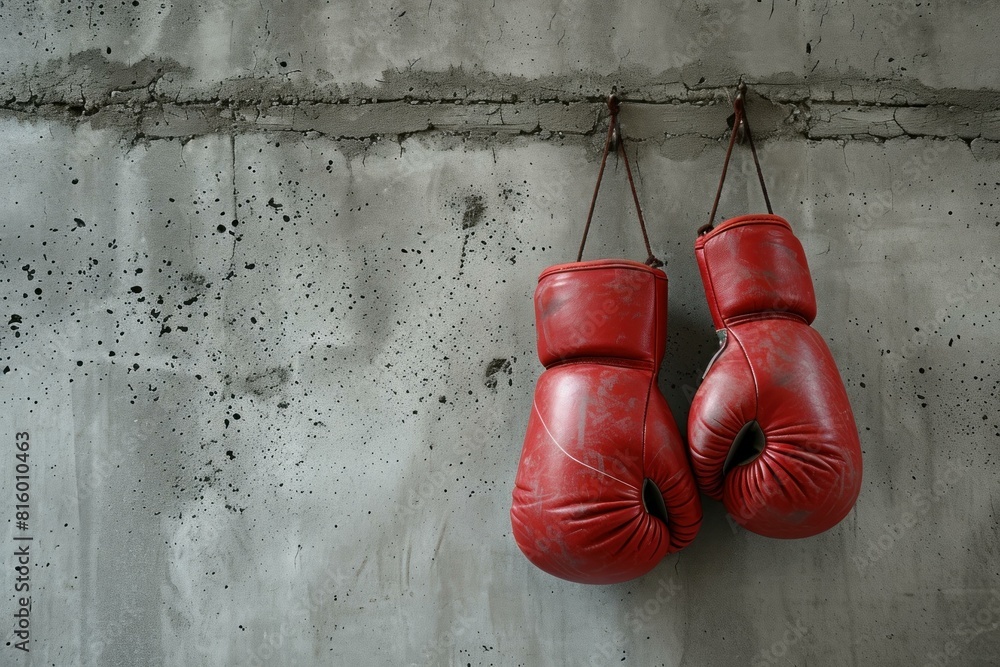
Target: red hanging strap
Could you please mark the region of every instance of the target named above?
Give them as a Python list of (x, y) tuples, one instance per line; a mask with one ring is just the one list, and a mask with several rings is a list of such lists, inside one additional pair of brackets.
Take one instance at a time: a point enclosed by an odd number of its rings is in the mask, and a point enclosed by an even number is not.
[(762, 171), (757, 154), (745, 108), (745, 98), (747, 87), (745, 83), (740, 82), (737, 94), (734, 100), (734, 112), (732, 118), (733, 122), (730, 139), (727, 149), (720, 179), (710, 215), (709, 222), (698, 230), (699, 235), (712, 231), (733, 148), (741, 129), (749, 143), (768, 213), (773, 214)]
[(608, 156), (613, 146), (617, 154), (621, 155), (625, 165), (627, 178), (631, 191), (648, 256), (645, 263), (653, 268), (663, 266), (663, 262), (656, 258), (652, 251), (638, 197), (628, 157), (624, 147), (624, 138), (622, 134), (618, 116), (620, 109), (620, 102), (616, 94), (612, 93), (609, 97), (607, 103), (610, 114), (609, 125), (598, 175), (590, 205), (583, 235), (577, 257), (577, 262), (581, 261), (592, 220), (599, 190), (605, 169)]

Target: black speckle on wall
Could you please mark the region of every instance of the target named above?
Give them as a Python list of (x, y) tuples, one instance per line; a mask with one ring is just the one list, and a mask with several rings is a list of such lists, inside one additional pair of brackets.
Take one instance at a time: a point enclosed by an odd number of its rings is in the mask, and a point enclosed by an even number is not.
[[(495, 391), (498, 387), (498, 383), (503, 374), (510, 376), (512, 375), (512, 364), (510, 360), (505, 358), (495, 358), (488, 363), (484, 375), (484, 385), (488, 388)], [(513, 385), (512, 379), (508, 377), (508, 386)]]
[(469, 229), (478, 225), (485, 215), (486, 209), (486, 205), (485, 198), (479, 194), (474, 194), (467, 196), (464, 200), (464, 209), (461, 223), (462, 229)]
[(275, 395), (278, 391), (288, 380), (291, 374), (289, 368), (279, 367), (275, 367), (267, 370), (261, 373), (255, 373), (246, 377), (245, 384), (248, 391), (256, 396), (263, 397), (271, 396)]

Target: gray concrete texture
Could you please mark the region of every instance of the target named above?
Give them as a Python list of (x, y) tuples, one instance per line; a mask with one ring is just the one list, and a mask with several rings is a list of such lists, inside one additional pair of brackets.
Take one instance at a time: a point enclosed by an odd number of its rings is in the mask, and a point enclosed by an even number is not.
[[(8, 528), (2, 536), (3, 665), (995, 665), (1000, 651), (1000, 542), (997, 531), (1000, 124), (1000, 71), (993, 64), (1000, 7), (979, 2), (499, 2), (137, 1), (100, 3), (0, 2), (0, 80), (2, 343), (0, 350), (0, 497)], [(590, 587), (563, 582), (531, 567), (509, 535), (508, 505), (538, 366), (531, 297), (540, 270), (574, 258), (606, 125), (602, 99), (616, 84), (626, 101), (622, 118), (653, 243), (670, 277), (670, 338), (660, 383), (680, 424), (716, 342), (693, 256), (694, 229), (705, 222), (723, 157), (729, 96), (741, 75), (752, 84), (749, 107), (775, 210), (789, 219), (805, 246), (818, 293), (817, 327), (829, 342), (852, 399), (865, 454), (865, 483), (854, 513), (827, 534), (800, 541), (767, 540), (734, 526), (711, 500), (699, 539), (645, 577), (619, 586)], [(643, 258), (642, 246), (620, 164), (607, 175), (586, 256)], [(30, 533), (30, 654), (16, 649), (15, 540)], [(747, 153), (735, 155), (720, 214), (735, 215), (763, 207)], [(16, 435), (30, 433), (30, 520), (26, 531), (15, 523)]]

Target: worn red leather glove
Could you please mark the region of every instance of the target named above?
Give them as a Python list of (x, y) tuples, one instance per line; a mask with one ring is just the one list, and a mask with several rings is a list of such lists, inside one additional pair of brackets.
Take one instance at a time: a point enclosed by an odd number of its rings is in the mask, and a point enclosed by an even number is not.
[(722, 502), (735, 521), (754, 533), (777, 538), (810, 537), (833, 527), (850, 512), (859, 494), (862, 478), (862, 460), (858, 433), (844, 385), (827, 345), (810, 325), (816, 314), (814, 291), (803, 248), (784, 218), (760, 214), (732, 218), (696, 239), (696, 254), (710, 310), (721, 344), (694, 398), (687, 423), (692, 466), (701, 492)]
[(532, 563), (554, 576), (581, 583), (610, 585), (646, 574), (667, 554), (683, 548), (696, 537), (702, 517), (700, 501), (683, 444), (670, 411), (656, 383), (666, 341), (667, 279), (663, 271), (626, 260), (600, 260), (557, 265), (542, 272), (535, 294), (538, 355), (546, 369), (538, 380), (513, 493), (511, 520), (516, 543)]

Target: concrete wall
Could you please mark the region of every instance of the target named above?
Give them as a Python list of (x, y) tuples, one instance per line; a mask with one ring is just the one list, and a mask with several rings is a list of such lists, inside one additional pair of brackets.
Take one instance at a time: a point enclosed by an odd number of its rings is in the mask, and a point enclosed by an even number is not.
[[(997, 534), (1000, 239), (1000, 71), (994, 65), (1000, 8), (981, 2), (656, 1), (374, 2), (183, 0), (88, 3), (0, 2), (0, 85), (2, 344), (0, 348), (0, 473), (4, 665), (993, 665), (1000, 646), (1000, 541)], [(865, 483), (855, 511), (837, 528), (807, 541), (774, 541), (734, 528), (711, 500), (697, 541), (642, 579), (606, 588), (569, 584), (534, 569), (515, 548), (506, 513), (537, 374), (531, 294), (540, 269), (574, 257), (606, 124), (602, 99), (616, 84), (653, 244), (671, 278), (669, 346), (660, 384), (680, 422), (716, 343), (693, 257), (694, 230), (705, 221), (723, 156), (729, 95), (741, 75), (752, 84), (750, 108), (775, 209), (791, 221), (808, 254), (820, 303), (816, 325), (830, 343), (852, 399), (865, 453)], [(608, 173), (587, 256), (643, 258), (621, 170)], [(738, 150), (720, 214), (732, 215), (762, 208), (749, 160)], [(30, 535), (30, 654), (17, 650), (17, 550)], [(16, 445), (29, 433), (30, 515), (26, 531), (15, 524)]]

